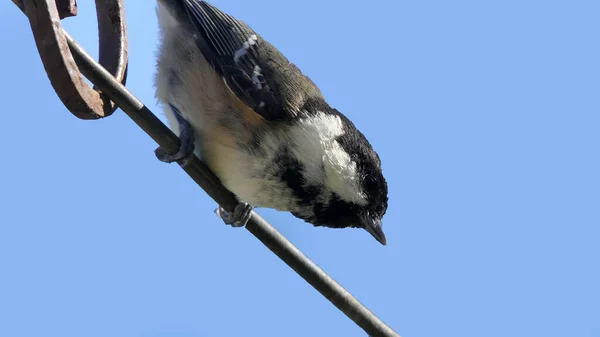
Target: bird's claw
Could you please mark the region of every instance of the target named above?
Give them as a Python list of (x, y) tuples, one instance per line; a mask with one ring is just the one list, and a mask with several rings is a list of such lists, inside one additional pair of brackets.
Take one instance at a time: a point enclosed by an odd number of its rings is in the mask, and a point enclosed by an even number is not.
[(178, 109), (169, 103), (169, 106), (173, 111), (179, 126), (180, 132), (180, 147), (178, 151), (173, 154), (168, 153), (160, 147), (155, 150), (155, 154), (158, 160), (167, 163), (178, 162), (183, 167), (187, 166), (190, 163), (194, 156), (195, 142), (194, 132), (190, 123), (186, 120)]
[(168, 163), (177, 162), (183, 167), (187, 166), (191, 161), (194, 156), (194, 146), (192, 141), (191, 146), (183, 146), (184, 142), (182, 140), (182, 145), (176, 154), (171, 154), (167, 153), (160, 146), (155, 150), (155, 154), (158, 160), (162, 162)]
[(233, 213), (231, 214), (224, 209), (220, 206), (214, 211), (222, 220), (223, 218), (224, 223), (233, 227), (241, 227), (245, 226), (250, 219), (254, 207), (247, 203), (239, 203), (235, 208)]

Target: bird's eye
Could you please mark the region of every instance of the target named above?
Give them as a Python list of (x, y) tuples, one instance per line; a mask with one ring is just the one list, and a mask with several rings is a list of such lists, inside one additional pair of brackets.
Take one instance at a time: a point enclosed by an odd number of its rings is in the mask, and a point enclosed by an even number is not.
[(377, 189), (377, 183), (375, 179), (372, 175), (366, 175), (363, 181), (363, 184), (366, 190), (368, 191), (372, 191), (376, 189)]

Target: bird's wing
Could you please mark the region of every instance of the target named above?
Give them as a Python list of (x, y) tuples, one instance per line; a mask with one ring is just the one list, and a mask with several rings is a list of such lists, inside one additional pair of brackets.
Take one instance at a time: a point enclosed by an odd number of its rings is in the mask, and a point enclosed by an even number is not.
[(237, 97), (246, 105), (267, 120), (271, 121), (295, 119), (306, 100), (313, 98), (322, 98), (321, 93), (314, 83), (276, 49), (252, 30), (249, 26), (204, 1), (198, 0), (182, 0), (189, 18), (195, 30), (198, 34), (197, 44), (203, 55), (217, 72), (223, 77), (226, 84)]

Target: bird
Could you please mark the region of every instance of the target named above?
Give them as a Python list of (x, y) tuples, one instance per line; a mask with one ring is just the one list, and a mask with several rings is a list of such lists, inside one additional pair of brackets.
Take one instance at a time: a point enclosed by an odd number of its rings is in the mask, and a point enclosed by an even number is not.
[(279, 51), (248, 25), (203, 0), (157, 0), (157, 16), (159, 24), (159, 42), (154, 83), (158, 102), (162, 107), (172, 130), (180, 137), (181, 145), (177, 153), (168, 153), (160, 147), (154, 152), (161, 162), (187, 165), (193, 156), (197, 156), (216, 174), (226, 188), (235, 194), (239, 203), (230, 214), (220, 207), (216, 211), (226, 224), (236, 227), (243, 227), (250, 218), (254, 207), (268, 208), (287, 212), (317, 227), (364, 229), (383, 245), (388, 243), (381, 224), (388, 207), (388, 186), (382, 171), (380, 157), (367, 139), (345, 115), (329, 105), (317, 85)]

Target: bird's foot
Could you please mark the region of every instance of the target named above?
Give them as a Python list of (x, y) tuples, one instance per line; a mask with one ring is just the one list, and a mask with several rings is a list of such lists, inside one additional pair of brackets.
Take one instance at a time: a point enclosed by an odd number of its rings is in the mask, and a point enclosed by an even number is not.
[(235, 208), (233, 213), (231, 214), (226, 211), (221, 207), (217, 208), (215, 212), (227, 225), (231, 225), (233, 227), (241, 227), (245, 226), (250, 219), (252, 214), (253, 206), (247, 203), (239, 203)]
[(195, 145), (195, 141), (194, 132), (190, 123), (183, 118), (179, 110), (172, 105), (169, 105), (174, 112), (179, 125), (180, 133), (180, 148), (176, 153), (172, 154), (168, 153), (160, 147), (155, 150), (155, 154), (158, 160), (167, 163), (178, 162), (183, 167), (187, 166), (191, 161), (194, 155)]

